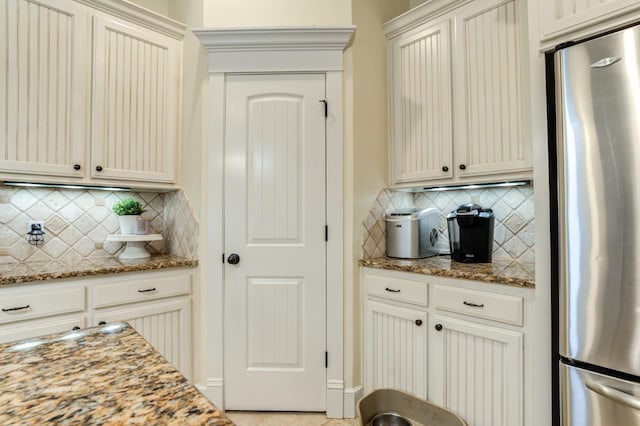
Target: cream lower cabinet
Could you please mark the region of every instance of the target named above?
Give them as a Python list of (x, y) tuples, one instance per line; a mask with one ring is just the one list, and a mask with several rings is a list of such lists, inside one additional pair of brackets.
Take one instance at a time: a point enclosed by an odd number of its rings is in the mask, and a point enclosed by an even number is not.
[(368, 299), (365, 303), (366, 318), (365, 325), (365, 373), (366, 393), (378, 388), (390, 388), (399, 389), (423, 398), (427, 396), (427, 366), (424, 362), (427, 346), (427, 316), (425, 312), (410, 308), (397, 306)]
[(135, 272), (87, 279), (67, 280), (0, 288), (0, 343), (25, 339), (113, 322), (127, 322), (155, 348), (161, 355), (187, 378), (191, 379), (192, 364), (191, 333), (192, 326), (191, 309), (191, 273), (187, 269)]
[(363, 339), (364, 387), (366, 394), (378, 388), (393, 388), (408, 392), (451, 410), (465, 419), (469, 426), (518, 426), (529, 424), (525, 420), (525, 321), (527, 290), (469, 281), (401, 272), (362, 268), (363, 289), (365, 293)]

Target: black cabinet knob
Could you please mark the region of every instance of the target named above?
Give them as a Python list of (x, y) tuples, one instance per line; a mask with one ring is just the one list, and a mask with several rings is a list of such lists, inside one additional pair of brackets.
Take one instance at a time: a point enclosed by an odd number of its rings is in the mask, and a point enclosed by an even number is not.
[(441, 331), (443, 328), (442, 324), (437, 324), (436, 323), (435, 328), (437, 331)]
[(74, 164), (73, 167), (75, 171), (76, 169), (76, 171), (81, 169), (81, 165), (79, 164)]
[(449, 169), (448, 166), (443, 166), (442, 169), (443, 172), (448, 172)]
[(95, 167), (96, 171), (101, 172), (103, 170), (102, 166), (99, 165)]
[(104, 321), (101, 321), (97, 324), (101, 326), (103, 325), (105, 325), (108, 324)]
[(238, 254), (234, 253), (231, 253), (227, 259), (227, 261), (228, 263), (233, 265), (238, 264), (240, 260), (240, 256)]
[(466, 169), (466, 165), (464, 164), (460, 164), (459, 167), (460, 170), (464, 170)]
[(415, 323), (417, 326), (421, 326), (423, 322), (422, 320), (418, 319), (415, 322)]
[(78, 326), (75, 326), (71, 329), (74, 331), (75, 331), (82, 329)]

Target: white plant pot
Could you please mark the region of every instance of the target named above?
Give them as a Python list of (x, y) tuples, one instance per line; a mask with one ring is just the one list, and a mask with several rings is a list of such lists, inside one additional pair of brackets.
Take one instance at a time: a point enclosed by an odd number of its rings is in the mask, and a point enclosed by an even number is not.
[(141, 216), (138, 215), (124, 215), (118, 216), (120, 227), (120, 234), (134, 234), (135, 227), (137, 219)]

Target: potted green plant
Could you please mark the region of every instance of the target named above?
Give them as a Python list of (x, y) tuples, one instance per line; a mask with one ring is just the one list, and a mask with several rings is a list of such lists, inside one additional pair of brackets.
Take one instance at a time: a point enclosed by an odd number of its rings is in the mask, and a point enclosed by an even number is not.
[(146, 211), (142, 206), (141, 202), (135, 198), (129, 197), (114, 204), (112, 207), (113, 212), (118, 215), (120, 226), (120, 230), (121, 234), (134, 234), (134, 228), (137, 218)]

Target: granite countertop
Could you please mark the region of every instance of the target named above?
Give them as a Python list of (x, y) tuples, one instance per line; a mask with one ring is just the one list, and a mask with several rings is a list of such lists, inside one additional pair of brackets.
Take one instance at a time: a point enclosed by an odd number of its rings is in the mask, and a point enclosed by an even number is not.
[(228, 425), (234, 424), (211, 403), (130, 326), (125, 323), (112, 323), (105, 326), (46, 336), (40, 338), (0, 345), (0, 424), (23, 425), (36, 425), (48, 423), (63, 424), (107, 424), (112, 425), (133, 424)]
[(194, 267), (198, 264), (197, 260), (167, 255), (161, 255), (143, 259), (131, 259), (121, 260), (113, 257), (95, 258), (89, 258), (71, 261), (60, 260), (50, 261), (0, 264), (0, 286), (5, 285), (77, 277), (92, 276), (117, 273), (183, 267)]
[(458, 278), (528, 288), (535, 288), (534, 264), (530, 263), (523, 263), (505, 260), (495, 260), (491, 263), (462, 263), (451, 260), (449, 256), (435, 256), (429, 258), (409, 260), (384, 257), (360, 260), (359, 264), (366, 267), (402, 271), (453, 278)]

